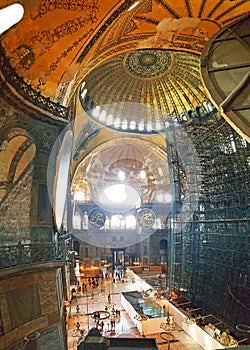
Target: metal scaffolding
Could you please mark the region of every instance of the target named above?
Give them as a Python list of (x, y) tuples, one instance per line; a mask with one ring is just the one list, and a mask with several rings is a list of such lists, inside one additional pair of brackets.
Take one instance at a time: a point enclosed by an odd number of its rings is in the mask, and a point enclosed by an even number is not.
[[(194, 114), (181, 125), (185, 130), (187, 138), (175, 138), (166, 136), (167, 140), (167, 150), (169, 159), (170, 177), (172, 181), (172, 192), (174, 199), (170, 218), (168, 222), (169, 242), (169, 268), (168, 287), (173, 290), (187, 289), (187, 297), (196, 305), (220, 318), (233, 328), (239, 323), (250, 324), (250, 279), (249, 262), (250, 242), (249, 238), (250, 218), (249, 202), (250, 162), (250, 145), (231, 128), (229, 124), (215, 111), (212, 113)], [(192, 154), (191, 146), (194, 147), (196, 154)], [(191, 140), (190, 145), (187, 144), (187, 139)], [(186, 151), (183, 158), (183, 147)]]

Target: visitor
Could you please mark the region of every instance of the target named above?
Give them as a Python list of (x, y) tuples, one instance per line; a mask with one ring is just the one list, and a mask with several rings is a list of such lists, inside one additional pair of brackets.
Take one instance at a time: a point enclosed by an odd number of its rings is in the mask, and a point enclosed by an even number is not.
[(102, 334), (104, 326), (104, 322), (103, 321), (99, 324), (100, 328), (100, 331)]
[(84, 331), (84, 330), (80, 330), (80, 337), (78, 339), (77, 344), (79, 344), (84, 338), (85, 340)]

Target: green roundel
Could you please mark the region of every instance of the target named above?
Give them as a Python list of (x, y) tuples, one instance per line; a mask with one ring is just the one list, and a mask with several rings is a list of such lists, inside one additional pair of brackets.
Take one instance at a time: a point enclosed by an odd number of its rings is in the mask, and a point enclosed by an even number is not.
[(94, 209), (90, 211), (89, 216), (89, 224), (94, 227), (99, 228), (103, 226), (105, 222), (105, 214), (102, 210), (98, 208), (94, 208)]
[(137, 216), (138, 224), (142, 227), (146, 228), (150, 228), (154, 225), (156, 218), (156, 216), (153, 210), (148, 208), (144, 208), (140, 210), (139, 211)]

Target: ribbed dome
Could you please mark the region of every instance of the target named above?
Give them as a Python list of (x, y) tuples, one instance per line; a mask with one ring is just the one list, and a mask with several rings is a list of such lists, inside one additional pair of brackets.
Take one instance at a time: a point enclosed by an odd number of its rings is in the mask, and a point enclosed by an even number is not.
[(187, 120), (186, 116), (188, 112), (194, 110), (198, 107), (208, 105), (209, 101), (202, 86), (200, 75), (200, 64), (199, 57), (194, 54), (155, 49), (144, 49), (125, 54), (118, 55), (110, 60), (91, 71), (85, 78), (81, 88), (80, 97), (83, 108), (88, 113), (91, 118), (102, 124), (119, 130), (128, 132), (149, 133), (158, 132), (164, 129), (164, 119), (171, 116), (180, 121)]

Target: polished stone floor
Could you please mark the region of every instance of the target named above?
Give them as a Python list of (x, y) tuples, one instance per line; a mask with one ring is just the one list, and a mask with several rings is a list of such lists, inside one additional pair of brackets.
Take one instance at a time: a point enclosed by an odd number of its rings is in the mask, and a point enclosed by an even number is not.
[[(135, 283), (129, 279), (122, 283), (119, 282), (113, 283), (112, 279), (106, 279), (96, 288), (89, 287), (87, 293), (76, 293), (71, 303), (68, 308), (67, 326), (68, 340), (68, 350), (76, 350), (78, 341), (80, 336), (80, 330), (83, 330), (82, 334), (86, 334), (90, 329), (96, 326), (93, 314), (95, 311), (99, 311), (104, 324), (102, 334), (107, 337), (142, 337), (127, 313), (126, 313), (121, 304), (120, 297), (120, 293), (126, 291), (134, 291), (138, 289)], [(171, 343), (171, 350), (201, 350), (202, 348), (191, 339), (184, 331), (177, 327), (173, 333), (176, 340), (175, 342)], [(110, 307), (108, 296), (110, 294), (110, 301), (115, 310), (120, 311), (120, 319), (116, 317), (115, 327), (111, 332), (110, 318), (106, 319), (105, 306)], [(159, 350), (167, 349), (167, 343), (159, 336), (163, 329), (159, 329), (159, 332), (145, 336), (148, 338), (156, 338)], [(112, 311), (109, 307), (107, 311)]]

